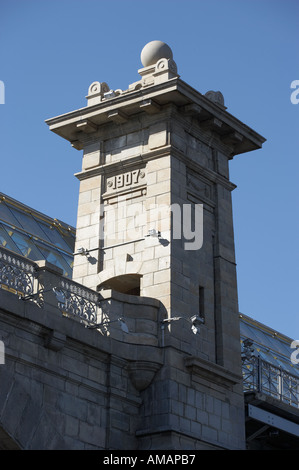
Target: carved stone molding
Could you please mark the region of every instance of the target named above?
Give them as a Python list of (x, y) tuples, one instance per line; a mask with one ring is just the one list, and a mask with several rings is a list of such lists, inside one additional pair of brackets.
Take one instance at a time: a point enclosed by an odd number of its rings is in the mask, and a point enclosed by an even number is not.
[(105, 93), (109, 92), (110, 89), (107, 83), (95, 81), (89, 86), (87, 98), (87, 105), (90, 106), (100, 103), (103, 99)]

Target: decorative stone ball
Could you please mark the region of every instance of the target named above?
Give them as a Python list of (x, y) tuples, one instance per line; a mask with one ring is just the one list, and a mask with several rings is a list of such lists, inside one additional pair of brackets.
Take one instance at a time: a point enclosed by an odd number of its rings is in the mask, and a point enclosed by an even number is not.
[(173, 54), (171, 48), (165, 43), (161, 41), (156, 40), (150, 42), (143, 47), (141, 54), (141, 61), (143, 66), (145, 67), (156, 64), (157, 61), (163, 58), (169, 59), (173, 59)]

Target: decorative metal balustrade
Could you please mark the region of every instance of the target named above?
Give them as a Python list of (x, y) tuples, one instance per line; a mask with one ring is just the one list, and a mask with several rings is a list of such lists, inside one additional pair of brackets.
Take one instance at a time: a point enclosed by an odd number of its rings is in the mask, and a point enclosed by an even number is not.
[(243, 362), (243, 379), (244, 391), (256, 391), (272, 397), (283, 403), (299, 408), (299, 378), (286, 371), (281, 367), (277, 367), (259, 357), (254, 355), (250, 357), (247, 356), (242, 358)]
[(34, 290), (35, 267), (35, 263), (6, 251), (7, 250), (0, 249), (0, 287), (16, 294), (22, 296), (32, 295)]
[(0, 288), (10, 292), (19, 296), (20, 300), (29, 301), (33, 301), (41, 307), (44, 303), (44, 297), (46, 293), (52, 292), (54, 301), (64, 316), (72, 317), (88, 326), (96, 326), (99, 312), (99, 297), (97, 293), (61, 276), (57, 275), (57, 283), (56, 287), (49, 289), (44, 281), (41, 289), (40, 287), (38, 265), (34, 262), (1, 247), (0, 248)]
[(92, 326), (97, 323), (98, 313), (98, 293), (83, 287), (77, 283), (62, 279), (58, 288), (54, 289), (58, 304), (58, 308), (67, 316), (72, 316), (76, 319)]

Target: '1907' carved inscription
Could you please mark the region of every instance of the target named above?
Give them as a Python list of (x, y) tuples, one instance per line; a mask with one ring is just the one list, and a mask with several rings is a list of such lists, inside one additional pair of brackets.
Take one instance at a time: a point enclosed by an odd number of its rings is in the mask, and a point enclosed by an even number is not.
[(145, 172), (139, 169), (117, 175), (108, 178), (107, 181), (107, 189), (108, 191), (120, 189), (137, 185), (140, 181), (141, 178), (142, 180), (145, 176)]

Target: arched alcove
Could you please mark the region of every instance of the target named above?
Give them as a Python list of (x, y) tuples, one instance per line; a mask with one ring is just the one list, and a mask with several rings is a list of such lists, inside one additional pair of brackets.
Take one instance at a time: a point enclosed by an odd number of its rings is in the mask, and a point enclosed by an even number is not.
[(113, 278), (108, 279), (99, 285), (99, 289), (109, 289), (114, 290), (121, 293), (132, 295), (140, 296), (140, 280), (142, 276), (139, 274), (134, 274), (125, 274), (117, 276), (111, 277)]

